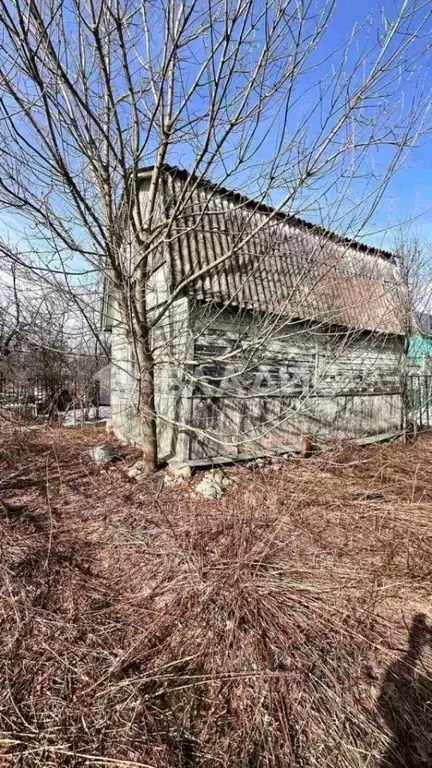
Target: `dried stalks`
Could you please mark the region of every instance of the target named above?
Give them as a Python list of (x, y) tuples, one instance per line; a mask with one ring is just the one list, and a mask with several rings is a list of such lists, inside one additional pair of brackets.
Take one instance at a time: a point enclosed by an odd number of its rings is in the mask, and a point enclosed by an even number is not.
[(430, 632), (420, 614), (430, 606), (431, 580), (430, 471), (432, 440), (428, 435), (412, 446), (391, 445), (358, 451), (346, 448), (305, 461), (290, 460), (261, 470), (237, 469), (231, 492), (219, 502), (193, 500), (186, 491), (159, 491), (155, 477), (140, 487), (127, 481), (119, 467), (96, 470), (87, 456), (87, 446), (102, 441), (97, 428), (78, 432), (52, 428), (22, 432), (4, 427), (1, 438), (1, 625), (0, 715), (2, 766), (77, 766), (238, 767), (402, 766), (406, 748), (414, 767), (432, 764), (430, 736)]

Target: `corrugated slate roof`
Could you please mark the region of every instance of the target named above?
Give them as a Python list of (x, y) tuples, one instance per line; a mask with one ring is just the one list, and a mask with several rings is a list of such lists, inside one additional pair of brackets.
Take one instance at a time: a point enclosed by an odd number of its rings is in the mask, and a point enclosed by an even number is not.
[[(391, 253), (348, 240), (322, 228), (280, 212), (190, 175), (186, 172), (167, 166), (164, 178), (164, 213), (173, 220), (168, 238), (173, 288), (199, 273), (187, 286), (187, 291), (199, 300), (236, 305), (282, 315), (386, 333), (403, 334), (405, 325), (405, 303), (395, 257)], [(144, 174), (152, 169), (143, 169)]]

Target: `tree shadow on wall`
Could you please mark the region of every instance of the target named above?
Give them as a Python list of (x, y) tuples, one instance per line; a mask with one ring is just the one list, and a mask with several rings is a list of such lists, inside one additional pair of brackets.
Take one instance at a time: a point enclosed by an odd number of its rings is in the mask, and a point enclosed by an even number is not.
[(424, 614), (418, 614), (413, 617), (409, 631), (407, 650), (394, 662), (389, 666), (383, 681), (378, 701), (378, 708), (390, 732), (390, 743), (379, 768), (432, 768), (432, 679), (424, 665), (423, 656), (427, 647), (432, 648), (432, 627), (428, 625)]

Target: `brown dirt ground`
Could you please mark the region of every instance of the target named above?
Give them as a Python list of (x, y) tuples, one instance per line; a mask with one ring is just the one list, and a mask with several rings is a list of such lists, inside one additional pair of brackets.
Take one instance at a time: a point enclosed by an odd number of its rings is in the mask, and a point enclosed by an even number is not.
[(235, 481), (221, 501), (202, 501), (192, 498), (193, 480), (180, 489), (161, 490), (161, 472), (139, 485), (126, 477), (124, 470), (139, 456), (136, 450), (115, 444), (123, 459), (107, 467), (96, 467), (87, 449), (108, 439), (101, 429), (17, 428), (0, 424), (0, 766), (153, 766), (160, 768), (292, 766), (394, 768), (432, 766), (432, 727), (431, 634), (426, 623), (432, 618), (432, 435), (424, 434), (415, 444), (374, 446), (361, 450), (345, 446), (306, 460), (289, 459), (257, 469), (242, 467), (226, 471)]

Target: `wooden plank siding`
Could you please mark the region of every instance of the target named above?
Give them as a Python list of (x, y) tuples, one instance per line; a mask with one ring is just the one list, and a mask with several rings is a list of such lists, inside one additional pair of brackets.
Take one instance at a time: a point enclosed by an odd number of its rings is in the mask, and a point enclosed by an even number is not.
[(300, 434), (307, 433), (318, 441), (334, 437), (357, 437), (399, 430), (401, 421), (400, 367), (403, 348), (400, 337), (367, 333), (359, 333), (348, 336), (345, 331), (325, 329), (315, 324), (298, 322), (288, 324), (250, 357), (246, 369), (240, 352), (224, 362), (223, 357), (238, 346), (240, 336), (245, 346), (251, 334), (257, 335), (258, 318), (248, 311), (240, 315), (229, 308), (214, 312), (214, 320), (209, 320), (209, 312), (204, 305), (196, 304), (194, 310), (195, 358), (200, 362), (193, 371), (192, 422), (197, 431), (192, 435), (189, 458), (193, 460), (216, 455), (240, 456), (278, 452), (288, 447), (299, 448)]
[[(155, 363), (154, 375), (155, 385), (155, 407), (157, 418), (158, 459), (163, 462), (179, 454), (183, 457), (187, 457), (189, 452), (189, 436), (185, 427), (190, 423), (190, 403), (188, 379), (185, 374), (184, 361), (189, 355), (190, 344), (188, 300), (183, 297), (174, 303), (154, 331), (152, 338)], [(113, 324), (111, 351), (111, 413), (110, 424), (119, 436), (135, 444), (141, 444), (140, 426), (137, 412), (138, 390), (138, 376), (132, 345), (128, 342), (124, 327), (121, 322)]]
[[(246, 367), (240, 349), (225, 362), (222, 357), (239, 346), (239, 336), (246, 343), (248, 335), (257, 333), (257, 318), (248, 310), (241, 316), (232, 309), (214, 310), (212, 319), (205, 304), (195, 303), (192, 307), (185, 298), (175, 303), (154, 335), (155, 351), (155, 401), (158, 429), (158, 455), (161, 462), (174, 458), (193, 461), (205, 458), (263, 455), (299, 448), (300, 434), (306, 433), (318, 441), (342, 437), (353, 438), (399, 430), (401, 422), (400, 366), (403, 350), (400, 336), (360, 333), (347, 338), (344, 331), (330, 333), (309, 323), (292, 323), (264, 346), (258, 348)], [(141, 440), (136, 410), (137, 381), (131, 349), (124, 335), (117, 330), (113, 333), (111, 394), (112, 404), (111, 424), (127, 439), (138, 444)]]

